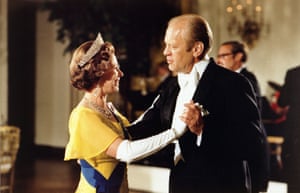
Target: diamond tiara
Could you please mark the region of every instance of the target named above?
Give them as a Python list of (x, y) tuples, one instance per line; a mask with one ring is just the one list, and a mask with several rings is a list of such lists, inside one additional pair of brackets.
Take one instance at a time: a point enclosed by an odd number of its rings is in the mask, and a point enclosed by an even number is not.
[(97, 37), (93, 42), (91, 46), (85, 54), (81, 59), (78, 64), (79, 69), (80, 68), (83, 68), (90, 59), (97, 54), (98, 51), (100, 50), (101, 46), (104, 42), (102, 37), (100, 33), (98, 33)]

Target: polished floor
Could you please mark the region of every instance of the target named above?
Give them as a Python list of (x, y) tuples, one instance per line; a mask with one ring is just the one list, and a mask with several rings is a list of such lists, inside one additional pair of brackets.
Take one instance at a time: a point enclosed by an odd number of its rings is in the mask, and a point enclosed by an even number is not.
[[(13, 193), (73, 193), (76, 187), (78, 181), (80, 170), (79, 172), (79, 167), (75, 161), (65, 162), (61, 159), (45, 158), (38, 158), (30, 161), (20, 162), (20, 161), (16, 164), (15, 175), (14, 189)], [(268, 192), (273, 193), (277, 192), (284, 193), (286, 188), (281, 186), (283, 184), (273, 183), (270, 190)], [(141, 191), (131, 190), (130, 193), (147, 193)], [(140, 169), (138, 176), (143, 176)], [(278, 189), (284, 189), (282, 191)]]
[(74, 192), (78, 178), (79, 170), (78, 166), (74, 163), (64, 162), (62, 160), (54, 159), (37, 159), (33, 161), (16, 165), (14, 193), (70, 193)]
[[(60, 159), (36, 159), (32, 161), (28, 161), (23, 163), (17, 163), (15, 172), (14, 193), (73, 193), (76, 187), (79, 177), (79, 168), (76, 162), (65, 162)], [(146, 193), (140, 191), (130, 190), (130, 193)]]

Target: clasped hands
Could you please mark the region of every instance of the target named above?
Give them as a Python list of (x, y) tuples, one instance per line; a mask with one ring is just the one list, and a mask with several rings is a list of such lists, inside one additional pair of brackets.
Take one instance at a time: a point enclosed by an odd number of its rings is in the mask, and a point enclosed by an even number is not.
[(200, 135), (202, 132), (204, 126), (203, 117), (208, 115), (210, 113), (202, 107), (203, 106), (198, 104), (200, 103), (195, 103), (192, 101), (189, 102), (184, 104), (184, 111), (180, 117), (180, 118), (187, 126), (191, 132), (197, 135)]

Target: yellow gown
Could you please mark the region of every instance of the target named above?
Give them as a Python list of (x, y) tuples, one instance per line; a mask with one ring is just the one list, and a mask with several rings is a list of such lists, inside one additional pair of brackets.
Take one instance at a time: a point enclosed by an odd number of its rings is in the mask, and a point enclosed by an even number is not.
[[(118, 122), (109, 120), (104, 116), (100, 113), (91, 109), (82, 106), (78, 106), (72, 110), (69, 120), (69, 140), (65, 150), (65, 155), (64, 160), (79, 159), (83, 159), (96, 170), (106, 179), (110, 179), (109, 178), (117, 165), (118, 165), (119, 161), (112, 157), (106, 155), (105, 152), (115, 139), (119, 137), (124, 137), (123, 131), (121, 126)], [(76, 193), (96, 193), (96, 188), (89, 184), (81, 172), (80, 179), (77, 189), (76, 188)], [(119, 112), (115, 112), (120, 118), (125, 126), (129, 125), (129, 121), (123, 116)], [(124, 180), (122, 190), (127, 190), (127, 177), (126, 168), (124, 174)]]

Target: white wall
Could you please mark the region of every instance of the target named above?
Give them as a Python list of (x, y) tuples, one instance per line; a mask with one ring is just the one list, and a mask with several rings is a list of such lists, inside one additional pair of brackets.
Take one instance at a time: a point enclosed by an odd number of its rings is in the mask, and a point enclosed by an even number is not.
[[(47, 13), (43, 12), (37, 12), (37, 63), (36, 120), (36, 137), (35, 142), (38, 144), (64, 147), (67, 140), (67, 124), (70, 108), (70, 97), (69, 78), (67, 66), (70, 56), (63, 56), (62, 53), (65, 46), (55, 40), (55, 25), (47, 23)], [(285, 73), (288, 68), (298, 65), (300, 62), (300, 54), (298, 54), (300, 47), (300, 27), (299, 23), (300, 13), (300, 1), (288, 0), (265, 0), (266, 17), (270, 24), (271, 30), (269, 34), (261, 38), (255, 48), (250, 52), (248, 64), (249, 68), (256, 74), (261, 86), (262, 93), (268, 95), (270, 90), (267, 81), (271, 80), (279, 83), (283, 83)], [(199, 8), (199, 13), (207, 19), (211, 25), (214, 35), (214, 45), (211, 55), (215, 57), (219, 43), (232, 39), (238, 39), (238, 37), (230, 37), (226, 29), (226, 23), (225, 0), (198, 0)]]
[(36, 69), (36, 100), (35, 139), (35, 143), (41, 145), (48, 145), (56, 147), (65, 147), (68, 137), (68, 119), (70, 111), (70, 89), (68, 67), (70, 55), (63, 55), (64, 47), (66, 46), (55, 40), (56, 36), (56, 28), (54, 24), (51, 24), (47, 22), (48, 12), (37, 12), (37, 38)]
[[(296, 66), (300, 64), (300, 54), (298, 54), (300, 50), (300, 22), (298, 18), (300, 18), (300, 1), (288, 0), (265, 0), (264, 12), (266, 20), (270, 25), (270, 33), (261, 37), (256, 46), (249, 52), (248, 68), (256, 74), (262, 90), (262, 95), (268, 95), (271, 90), (267, 83), (268, 79), (283, 84), (285, 73), (287, 69)], [(211, 55), (215, 57), (218, 47), (222, 42), (234, 39), (239, 40), (241, 39), (237, 36), (230, 36), (227, 31), (227, 29), (225, 5), (228, 1), (220, 0), (209, 1), (207, 0), (198, 0), (199, 8), (199, 14), (205, 17), (211, 25), (214, 35), (214, 47)]]
[(255, 49), (250, 53), (249, 62), (249, 66), (257, 75), (264, 93), (268, 89), (267, 82), (268, 80), (272, 80), (277, 82), (281, 84), (284, 82), (284, 77), (287, 69), (296, 66), (300, 64), (300, 53), (299, 55), (300, 47), (300, 11), (299, 13), (300, 5), (300, 1), (288, 0), (267, 0), (267, 17), (269, 18), (271, 30), (269, 35), (261, 40)]
[(7, 20), (7, 0), (1, 0), (0, 3), (0, 125), (5, 124), (7, 120), (7, 105), (8, 101), (7, 90), (8, 81), (7, 72), (8, 68), (7, 67)]

